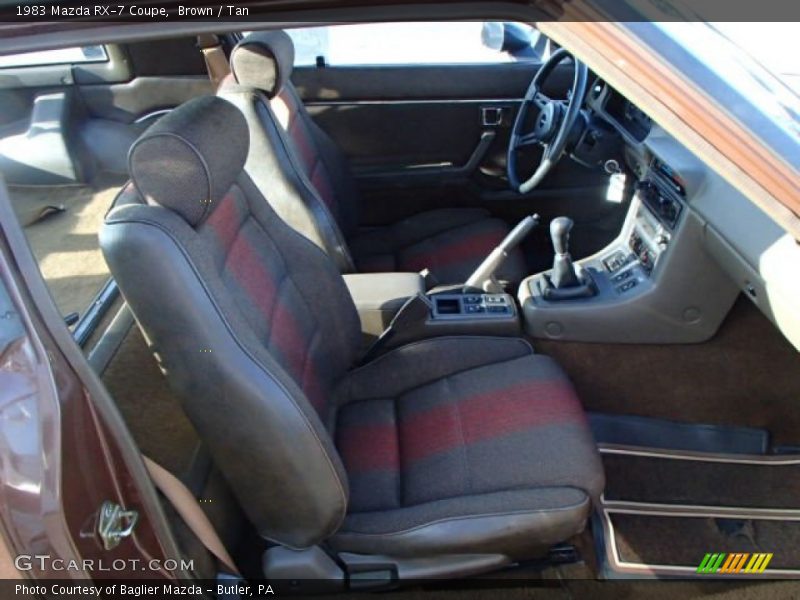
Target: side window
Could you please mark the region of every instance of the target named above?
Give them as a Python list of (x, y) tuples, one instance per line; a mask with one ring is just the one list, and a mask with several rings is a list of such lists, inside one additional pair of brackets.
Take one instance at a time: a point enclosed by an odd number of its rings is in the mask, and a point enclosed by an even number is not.
[(12, 68), (83, 63), (104, 62), (108, 60), (104, 46), (100, 45), (87, 46), (25, 53), (5, 56), (0, 56), (0, 68)]
[(384, 23), (326, 26), (287, 30), (295, 45), (295, 66), (313, 65), (323, 61), (325, 65), (337, 66), (370, 65), (436, 64), (500, 63), (538, 58), (538, 31), (529, 25), (516, 23), (490, 22), (418, 22), (414, 23)]

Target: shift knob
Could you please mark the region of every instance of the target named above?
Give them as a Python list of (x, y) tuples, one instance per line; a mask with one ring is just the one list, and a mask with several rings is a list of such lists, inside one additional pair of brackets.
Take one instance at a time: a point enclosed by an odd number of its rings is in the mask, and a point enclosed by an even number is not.
[(557, 217), (550, 222), (550, 232), (554, 250), (556, 254), (564, 254), (568, 253), (569, 245), (569, 235), (573, 225), (572, 219), (565, 217)]

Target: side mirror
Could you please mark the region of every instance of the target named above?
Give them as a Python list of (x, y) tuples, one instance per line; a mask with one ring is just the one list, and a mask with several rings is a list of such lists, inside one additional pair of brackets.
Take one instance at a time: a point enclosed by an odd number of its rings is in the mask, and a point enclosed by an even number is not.
[(533, 56), (533, 37), (530, 28), (520, 24), (511, 22), (484, 22), (482, 30), (482, 41), (484, 45), (494, 50), (506, 52), (516, 57)]

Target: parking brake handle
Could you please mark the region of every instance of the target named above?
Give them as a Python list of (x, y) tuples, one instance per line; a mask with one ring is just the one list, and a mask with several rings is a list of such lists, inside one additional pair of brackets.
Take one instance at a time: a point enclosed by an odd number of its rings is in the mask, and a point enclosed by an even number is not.
[(509, 252), (521, 242), (539, 222), (540, 218), (537, 213), (526, 217), (517, 225), (487, 257), (478, 267), (468, 279), (464, 286), (465, 291), (478, 289), (492, 293), (499, 293), (503, 291), (502, 286), (495, 277), (495, 273), (505, 260)]

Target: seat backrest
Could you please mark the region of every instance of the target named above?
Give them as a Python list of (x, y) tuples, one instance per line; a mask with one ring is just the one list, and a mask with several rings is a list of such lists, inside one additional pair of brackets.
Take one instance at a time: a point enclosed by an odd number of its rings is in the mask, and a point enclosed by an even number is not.
[(224, 99), (203, 96), (177, 108), (146, 131), (130, 149), (129, 166), (132, 179), (107, 217), (100, 235), (101, 246), (115, 279), (197, 430), (258, 531), (267, 538), (292, 547), (304, 547), (319, 542), (337, 529), (346, 511), (348, 492), (346, 476), (327, 430), (334, 408), (328, 404), (335, 383), (356, 361), (360, 338), (358, 315), (340, 273), (329, 257), (279, 218), (243, 170), (248, 148), (248, 129), (240, 112)]
[(251, 147), (245, 169), (273, 207), (286, 222), (314, 242), (333, 257), (343, 272), (355, 270), (345, 241), (354, 233), (357, 226), (358, 191), (346, 159), (333, 141), (310, 117), (290, 80), (294, 58), (294, 48), (290, 37), (284, 31), (255, 32), (242, 40), (231, 52), (231, 69), (234, 82), (227, 81), (217, 93), (239, 107), (248, 122), (251, 138)]

